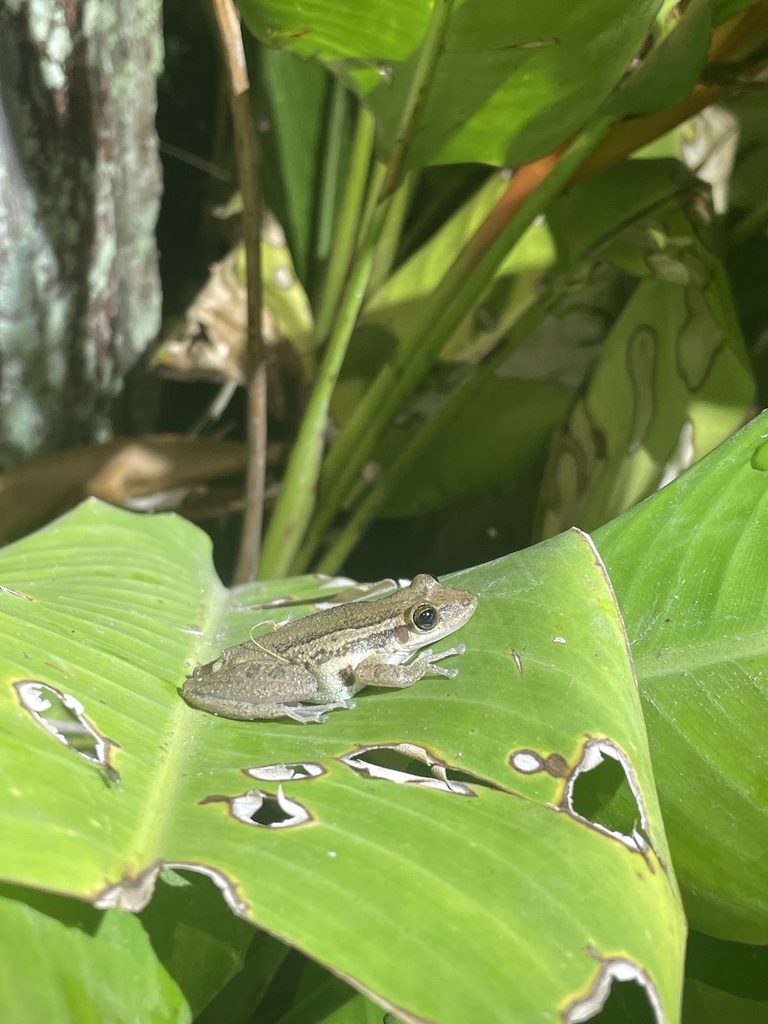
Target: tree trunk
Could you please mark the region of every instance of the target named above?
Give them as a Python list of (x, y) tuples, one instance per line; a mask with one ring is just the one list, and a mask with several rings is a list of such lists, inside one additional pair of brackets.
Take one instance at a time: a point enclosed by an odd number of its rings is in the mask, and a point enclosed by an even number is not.
[(110, 437), (112, 406), (124, 377), (159, 329), (160, 293), (154, 232), (161, 186), (155, 129), (156, 79), (162, 63), (161, 0), (0, 0), (0, 471), (38, 454)]

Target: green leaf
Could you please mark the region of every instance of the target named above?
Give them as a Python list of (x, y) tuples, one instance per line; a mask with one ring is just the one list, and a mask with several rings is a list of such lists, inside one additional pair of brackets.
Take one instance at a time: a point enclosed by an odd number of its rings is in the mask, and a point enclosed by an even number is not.
[(714, 7), (714, 23), (718, 25), (722, 24), (749, 8), (757, 6), (756, 0), (715, 0)]
[(638, 502), (703, 456), (742, 424), (754, 398), (754, 383), (732, 302), (728, 280), (719, 261), (698, 238), (691, 217), (676, 202), (635, 228), (631, 246), (620, 240), (615, 247), (618, 258), (644, 275), (605, 341), (586, 388), (577, 397), (564, 426), (553, 439), (540, 496), (540, 535), (550, 536), (573, 524), (591, 531)]
[[(645, 985), (659, 1021), (677, 1022), (684, 926), (655, 793), (643, 723), (618, 608), (589, 538), (575, 532), (458, 578), (479, 596), (479, 609), (460, 635), (467, 647), (457, 680), (429, 679), (408, 690), (361, 696), (354, 711), (336, 712), (325, 725), (231, 722), (188, 708), (176, 691), (192, 666), (286, 613), (285, 599), (328, 598), (341, 584), (313, 579), (252, 585), (227, 594), (213, 572), (207, 538), (172, 515), (143, 518), (89, 502), (47, 529), (0, 552), (0, 767), (7, 782), (0, 792), (0, 825), (15, 841), (0, 847), (0, 872), (7, 880), (133, 909), (146, 905), (162, 865), (207, 873), (238, 914), (297, 947), (406, 1019), (426, 1018), (440, 1022), (559, 1020), (586, 999), (597, 1008), (614, 973)], [(601, 759), (618, 762), (629, 812), (617, 827), (616, 779), (582, 796)], [(75, 750), (77, 719), (91, 730), (90, 748)], [(594, 821), (579, 815), (582, 801), (594, 809)], [(356, 762), (365, 749), (372, 768)]]
[[(566, 408), (600, 356), (592, 387), (611, 425), (604, 448), (614, 461), (611, 469), (592, 455), (593, 479), (588, 475), (590, 431), (573, 438), (566, 434), (566, 456), (577, 452), (579, 486), (586, 488), (604, 474), (604, 493), (585, 498), (600, 510), (592, 525), (628, 506), (634, 496), (652, 491), (665, 474), (680, 470), (679, 455), (697, 459), (740, 424), (752, 400), (754, 385), (746, 360), (727, 284), (718, 260), (695, 235), (679, 207), (702, 187), (673, 160), (628, 161), (558, 198), (546, 215), (560, 255), (560, 275), (550, 275), (548, 291), (537, 302), (543, 320), (526, 334), (520, 319), (494, 355), (494, 370), (482, 364), (446, 402), (445, 391), (456, 386), (457, 374), (435, 373), (378, 446), (373, 462), (385, 470), (400, 453), (412, 452), (410, 466), (396, 478), (375, 511), (378, 516), (413, 516), (428, 508), (443, 508), (439, 522), (432, 516), (416, 543), (430, 553), (433, 541), (445, 536), (447, 551), (432, 557), (435, 564), (453, 564), (527, 544), (533, 529), (532, 512), (518, 496), (539, 488), (547, 439), (562, 422)], [(401, 274), (403, 303), (387, 309), (376, 295), (368, 322), (361, 328), (341, 385), (336, 412), (345, 400), (348, 409), (365, 390), (369, 365), (407, 338), (407, 311), (418, 307), (406, 298), (408, 282), (415, 296), (420, 280), (417, 261), (428, 248), (440, 267), (439, 234), (414, 257), (412, 275)], [(659, 364), (657, 393), (644, 391), (636, 366), (634, 386), (627, 374), (627, 345), (635, 336), (626, 330), (629, 315), (659, 334), (667, 370)], [(526, 245), (512, 251), (518, 276), (504, 279), (509, 307), (502, 307), (501, 326), (526, 284)], [(600, 347), (641, 277), (651, 273), (676, 277), (679, 287), (659, 281), (642, 286), (601, 353)], [(652, 427), (641, 450), (632, 451), (630, 418), (637, 398), (640, 421), (652, 410)], [(720, 350), (699, 390), (688, 388), (697, 375), (686, 369), (687, 383), (677, 374), (681, 365), (705, 361), (714, 349)], [(495, 317), (490, 326), (469, 321), (478, 338), (496, 333)], [(469, 214), (495, 183), (489, 181), (460, 213)], [(575, 504), (557, 522), (561, 528), (574, 522), (579, 512)], [(515, 438), (514, 443), (478, 444), (477, 438)], [(609, 486), (614, 488), (612, 508), (603, 507)], [(496, 361), (506, 346), (503, 364)]]
[(696, 84), (707, 57), (709, 44), (713, 0), (690, 0), (674, 26), (657, 44), (605, 106), (619, 118), (667, 108), (683, 100)]
[(366, 1018), (360, 1016), (360, 1009), (364, 1014), (367, 1009), (376, 1014), (371, 1024), (381, 1024), (383, 1009), (358, 994), (343, 981), (312, 961), (294, 954), (291, 1000), (289, 1009), (279, 1017), (278, 1024), (322, 1024), (351, 1024), (355, 1020), (361, 1024), (366, 1024)]
[[(334, 419), (342, 425), (347, 421), (378, 371), (395, 350), (406, 351), (418, 342), (412, 326), (423, 317), (435, 289), (505, 189), (507, 176), (500, 172), (491, 176), (445, 223), (436, 233), (398, 268), (367, 302), (362, 321), (355, 331), (331, 404)], [(536, 296), (536, 286), (546, 268), (554, 262), (555, 254), (549, 231), (543, 222), (531, 226), (510, 252), (485, 294), (456, 330), (441, 357), (450, 361), (477, 360), (492, 347)], [(398, 435), (394, 445), (401, 449), (404, 440)]]
[(768, 1024), (768, 948), (727, 942), (692, 931), (689, 936), (686, 957), (686, 976), (683, 1005), (683, 1024), (721, 1024), (732, 1021), (741, 1024)]
[[(326, 1016), (317, 1024), (386, 1024), (388, 1016), (383, 1017), (381, 1008), (361, 995), (357, 995)], [(397, 1024), (396, 1018), (388, 1017), (393, 1024)]]
[[(502, 172), (494, 175), (422, 246), (377, 291), (366, 306), (363, 331), (387, 332), (398, 345), (406, 347), (415, 343), (410, 326), (422, 313), (431, 296), (463, 248), (470, 240), (502, 195), (508, 183), (508, 176)], [(540, 278), (555, 259), (555, 252), (547, 225), (539, 221), (530, 226), (499, 268), (493, 283), (455, 331), (441, 358), (450, 361), (478, 361), (508, 331), (509, 327), (535, 299)]]
[(651, 499), (596, 532), (595, 539), (609, 569), (632, 644), (667, 830), (691, 925), (704, 932), (734, 941), (764, 943), (768, 940), (768, 792), (766, 782), (768, 693), (765, 682), (768, 653), (768, 493), (765, 454), (768, 418), (764, 413), (713, 453)]
[(547, 211), (547, 220), (557, 249), (559, 266), (564, 270), (576, 270), (592, 250), (604, 245), (641, 218), (668, 204), (675, 195), (685, 196), (701, 192), (701, 183), (676, 159), (630, 159), (613, 166), (596, 178), (581, 183), (556, 198)]
[[(653, 0), (598, 0), (577, 6), (527, 1), (502, 5), (486, 0), (472, 3), (456, 0), (443, 46), (409, 152), (409, 167), (443, 163), (478, 162), (507, 166), (538, 159), (574, 134), (617, 85), (653, 21), (657, 5)], [(362, 6), (354, 0), (309, 0), (301, 5), (285, 0), (239, 0), (246, 24), (267, 45), (289, 49), (300, 56), (316, 58), (355, 87), (377, 117), (383, 154), (390, 153), (401, 113), (418, 60), (418, 51), (427, 25), (430, 5), (399, 0), (372, 0)]]
[(261, 931), (252, 932), (253, 938), (248, 948), (243, 967), (217, 995), (196, 1020), (200, 1024), (251, 1024), (256, 1006), (259, 1014), (264, 1013), (264, 1019), (273, 1019), (269, 1014), (272, 996), (279, 992), (279, 998), (284, 999), (285, 983), (281, 984), (281, 978), (286, 980), (292, 991), (295, 984), (295, 975), (284, 968), (292, 952), (285, 944)]
[(201, 879), (195, 877), (178, 888), (159, 882), (153, 903), (138, 916), (116, 910), (102, 911), (65, 897), (9, 885), (0, 885), (0, 925), (3, 935), (14, 939), (4, 942), (0, 966), (0, 1007), (4, 1024), (27, 1024), (31, 1021), (44, 1021), (48, 1024), (85, 1024), (190, 1021), (212, 996), (239, 969), (254, 931), (244, 922), (233, 919), (213, 888)]
[(318, 182), (322, 167), (323, 134), (330, 77), (315, 63), (298, 59), (292, 54), (259, 47), (249, 39), (248, 52), (251, 74), (258, 77), (261, 88), (252, 91), (255, 106), (254, 113), (258, 123), (266, 119), (271, 130), (262, 133), (264, 194), (267, 204), (285, 229), (298, 276), (306, 289), (312, 260), (313, 232), (313, 214), (318, 194)]

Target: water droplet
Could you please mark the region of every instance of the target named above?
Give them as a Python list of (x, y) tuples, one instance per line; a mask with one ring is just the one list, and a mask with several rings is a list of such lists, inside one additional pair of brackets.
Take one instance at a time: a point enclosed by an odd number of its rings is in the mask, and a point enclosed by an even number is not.
[(751, 458), (751, 466), (755, 469), (761, 471), (768, 472), (768, 441), (764, 440), (754, 451)]

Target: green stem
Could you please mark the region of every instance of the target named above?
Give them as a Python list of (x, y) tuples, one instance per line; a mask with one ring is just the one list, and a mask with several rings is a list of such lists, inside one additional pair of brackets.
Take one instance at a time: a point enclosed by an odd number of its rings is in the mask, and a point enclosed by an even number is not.
[(375, 134), (375, 119), (366, 109), (360, 109), (346, 194), (339, 222), (339, 236), (329, 268), (316, 322), (315, 335), (319, 342), (332, 332), (317, 381), (299, 432), (265, 541), (259, 575), (263, 579), (284, 576), (297, 555), (315, 506), (330, 401), (369, 282), (374, 257), (389, 205), (384, 198), (397, 187), (407, 152), (439, 53), (453, 0), (434, 0), (433, 10), (397, 130), (394, 152), (389, 167), (378, 165), (371, 174), (365, 208), (360, 216), (365, 181), (368, 177)]
[(412, 394), (467, 313), (481, 297), (509, 252), (532, 222), (568, 182), (610, 127), (610, 117), (600, 117), (586, 127), (556, 161), (543, 179), (511, 213), (505, 212), (506, 193), (464, 248), (434, 294), (428, 313), (420, 325), (420, 334), (414, 345), (401, 345), (392, 361), (381, 370), (328, 455), (322, 479), (323, 499), (302, 547), (292, 566), (292, 572), (302, 572), (309, 565), (327, 530), (359, 478), (360, 471), (373, 455), (377, 441), (407, 398)]
[(315, 260), (324, 266), (332, 253), (334, 227), (336, 220), (341, 166), (346, 134), (345, 130), (349, 95), (347, 89), (335, 78), (331, 87), (328, 121), (322, 165), (315, 247)]
[(404, 105), (381, 193), (381, 199), (388, 197), (399, 187), (411, 142), (419, 121), (442, 47), (446, 29), (453, 5), (453, 0), (433, 0), (432, 11), (425, 35), (421, 45), (405, 105)]
[(285, 575), (298, 549), (313, 511), (327, 425), (329, 405), (366, 290), (376, 245), (386, 211), (386, 205), (382, 205), (369, 233), (366, 245), (359, 253), (351, 273), (312, 395), (303, 419), (265, 540), (259, 574), (260, 579), (280, 578)]
[(346, 188), (337, 226), (336, 236), (321, 293), (315, 324), (315, 336), (318, 343), (322, 343), (329, 334), (355, 251), (360, 225), (360, 216), (370, 172), (374, 141), (375, 121), (371, 112), (361, 105), (359, 109)]
[(401, 187), (392, 197), (373, 264), (369, 286), (368, 295), (372, 296), (385, 281), (390, 276), (401, 240), (404, 224), (418, 180), (418, 172), (410, 172), (406, 177)]

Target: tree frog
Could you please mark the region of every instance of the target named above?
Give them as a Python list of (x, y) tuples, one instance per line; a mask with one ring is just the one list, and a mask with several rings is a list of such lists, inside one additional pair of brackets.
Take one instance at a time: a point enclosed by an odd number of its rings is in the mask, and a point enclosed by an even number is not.
[(329, 710), (356, 706), (349, 698), (365, 686), (408, 688), (430, 671), (451, 678), (458, 672), (435, 663), (466, 650), (463, 644), (434, 655), (431, 649), (422, 651), (408, 664), (404, 663), (428, 642), (440, 640), (462, 627), (475, 612), (477, 600), (474, 594), (445, 586), (429, 575), (420, 574), (408, 586), (377, 600), (348, 603), (310, 615), (223, 651), (218, 659), (196, 668), (180, 691), (189, 704), (219, 716), (248, 720), (287, 717), (303, 723), (326, 721)]

